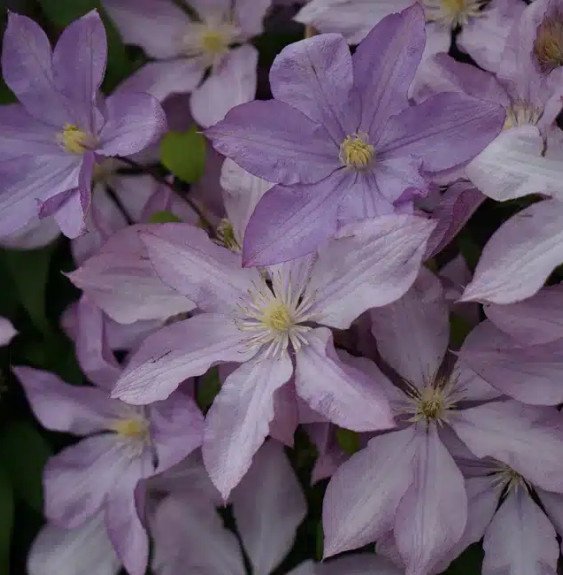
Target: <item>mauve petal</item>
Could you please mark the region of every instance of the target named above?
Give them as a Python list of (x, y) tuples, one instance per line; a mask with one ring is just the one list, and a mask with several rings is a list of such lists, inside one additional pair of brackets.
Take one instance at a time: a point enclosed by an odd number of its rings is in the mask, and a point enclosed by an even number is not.
[(272, 0), (236, 0), (234, 3), (234, 12), (237, 23), (243, 34), (247, 38), (259, 35), (264, 31), (263, 21), (272, 6)]
[(139, 320), (167, 319), (172, 316), (191, 311), (195, 304), (165, 284), (157, 276), (147, 255), (146, 249), (139, 236), (139, 231), (153, 230), (155, 226), (130, 226), (117, 233), (105, 244), (97, 255), (89, 259), (79, 268), (67, 276), (78, 288), (83, 290), (90, 299), (114, 320), (120, 323), (131, 324)]
[(311, 483), (314, 484), (324, 479), (330, 478), (344, 462), (348, 459), (348, 455), (339, 447), (336, 435), (337, 427), (329, 423), (311, 423), (306, 425), (305, 430), (311, 442), (315, 445), (317, 452), (317, 456), (314, 467), (311, 473)]
[(68, 100), (73, 112), (73, 120), (81, 128), (93, 133), (97, 122), (94, 116), (97, 112), (95, 108), (95, 102), (105, 74), (107, 57), (107, 41), (105, 29), (98, 12), (94, 10), (70, 24), (62, 33), (53, 52), (53, 71), (55, 83), (58, 89)]
[(107, 430), (111, 423), (120, 416), (119, 402), (110, 399), (107, 393), (93, 387), (67, 384), (52, 373), (21, 366), (12, 369), (20, 381), (34, 414), (44, 427), (51, 430), (72, 433), (78, 435), (86, 435)]
[(411, 155), (419, 157), (423, 163), (423, 169), (428, 172), (440, 172), (460, 166), (471, 160), (479, 153), (499, 134), (505, 120), (505, 111), (503, 107), (495, 103), (484, 101), (457, 93), (442, 93), (431, 97), (420, 104), (407, 108), (391, 118), (385, 125), (380, 141), (376, 146), (384, 157), (401, 157)]
[(339, 150), (323, 127), (307, 118), (304, 114), (282, 102), (271, 100), (267, 101), (255, 101), (240, 105), (231, 110), (223, 120), (205, 132), (217, 151), (230, 158), (246, 170), (269, 181), (288, 185), (300, 183), (315, 183), (325, 178), (340, 167)]
[(418, 427), (416, 441), (416, 451), (413, 482), (407, 490), (397, 509), (394, 531), (398, 549), (406, 567), (406, 575), (425, 575), (433, 571), (436, 566), (451, 550), (462, 537), (467, 521), (467, 498), (463, 478), (456, 464), (439, 437), (435, 425)]
[(104, 503), (107, 495), (125, 470), (129, 462), (129, 454), (125, 445), (119, 443), (112, 432), (87, 438), (72, 446), (67, 448), (49, 460), (44, 469), (43, 480), (45, 503), (45, 517), (62, 527), (74, 528), (79, 526), (98, 511)]
[(181, 573), (191, 574), (200, 573), (206, 575), (245, 575), (246, 571), (238, 539), (234, 533), (224, 527), (223, 521), (215, 509), (214, 505), (197, 493), (185, 494), (175, 492), (158, 505), (151, 526), (151, 530), (154, 541), (152, 568), (156, 575), (177, 575)]
[(270, 71), (270, 80), (272, 93), (276, 99), (298, 109), (312, 120), (324, 126), (338, 147), (346, 136), (357, 131), (359, 108), (352, 100), (353, 72), (350, 51), (344, 39), (339, 34), (323, 34), (288, 45), (277, 57)]
[(121, 91), (106, 99), (105, 117), (106, 121), (100, 135), (99, 153), (107, 156), (118, 155), (127, 156), (141, 151), (159, 139), (165, 131), (167, 126), (165, 113), (157, 100), (148, 94), (140, 93), (128, 93)]
[(563, 445), (563, 417), (555, 408), (524, 405), (512, 400), (495, 402), (457, 412), (449, 423), (460, 438), (478, 458), (492, 457), (510, 466), (521, 474), (529, 481), (547, 490), (563, 491), (563, 462), (561, 456)]
[(367, 553), (345, 556), (318, 566), (318, 575), (402, 575), (403, 571), (384, 558), (375, 556)]
[(500, 329), (515, 339), (522, 345), (539, 344), (546, 343), (563, 338), (563, 283), (541, 289), (536, 295), (521, 302), (507, 305), (498, 305), (492, 304), (484, 306), (484, 310), (488, 318)]
[(46, 35), (36, 22), (27, 17), (15, 13), (9, 12), (7, 25), (3, 40), (2, 59), (2, 71), (4, 80), (27, 110), (32, 115), (40, 121), (54, 126), (61, 129), (66, 122), (72, 121), (72, 111), (62, 94), (58, 92), (55, 86), (52, 64), (52, 52), (50, 43)]
[(182, 36), (190, 21), (186, 13), (171, 0), (102, 0), (103, 6), (110, 16), (115, 22), (125, 42), (141, 46), (149, 56), (160, 59), (171, 58), (178, 55), (181, 51), (181, 44)]
[(108, 534), (113, 546), (129, 575), (144, 575), (147, 569), (149, 554), (149, 538), (139, 515), (139, 503), (136, 497), (145, 497), (135, 492), (138, 482), (143, 471), (143, 467), (147, 468), (146, 462), (133, 461), (116, 480), (105, 502), (105, 521)]
[(18, 333), (12, 324), (8, 319), (0, 317), (0, 346), (8, 345), (11, 341)]
[(274, 419), (270, 422), (269, 432), (270, 436), (280, 442), (289, 447), (294, 447), (294, 437), (299, 421), (299, 412), (296, 392), (294, 384), (290, 382), (277, 390), (274, 396)]
[(150, 228), (140, 236), (147, 249), (152, 264), (156, 272), (165, 283), (190, 299), (203, 311), (231, 314), (236, 310), (242, 299), (247, 299), (249, 290), (254, 290), (255, 286), (263, 283), (258, 270), (242, 270), (240, 255), (214, 243), (203, 230), (192, 225), (175, 223), (162, 225), (154, 228), (154, 233)]
[(231, 0), (182, 0), (186, 3), (197, 13), (201, 20), (206, 21), (213, 21), (218, 18), (227, 17), (233, 6), (238, 0), (233, 1)]
[(57, 156), (25, 156), (0, 162), (0, 179), (2, 183), (2, 188), (0, 192), (0, 235), (8, 235), (17, 231), (38, 215), (41, 203), (58, 194), (77, 188), (81, 166), (81, 158), (69, 154)]
[[(307, 560), (307, 561), (299, 565), (295, 568), (288, 572), (287, 575), (319, 575), (319, 566), (311, 560)], [(277, 0), (278, 2), (281, 0)]]
[(27, 572), (31, 575), (118, 575), (121, 568), (121, 563), (117, 557), (108, 537), (101, 512), (79, 527), (69, 530), (63, 529), (51, 524), (45, 525), (41, 530), (31, 546), (27, 560)]
[(163, 472), (183, 460), (202, 444), (203, 436), (203, 416), (194, 400), (184, 393), (177, 392), (164, 401), (154, 403), (149, 407), (151, 437), (158, 461), (157, 472)]
[(313, 268), (306, 293), (315, 300), (311, 312), (317, 322), (342, 329), (347, 329), (352, 321), (368, 309), (388, 304), (400, 298), (410, 287), (418, 274), (425, 248), (426, 241), (435, 226), (431, 221), (415, 216), (383, 216), (356, 224), (350, 224), (340, 229), (335, 238), (319, 251), (319, 256)]
[(404, 379), (416, 387), (420, 388), (434, 380), (445, 356), (449, 340), (449, 311), (440, 280), (428, 270), (422, 268), (416, 281), (407, 293), (400, 299), (389, 305), (371, 310), (372, 333), (376, 339), (378, 349), (381, 356)]
[(363, 546), (379, 538), (393, 527), (395, 513), (401, 499), (411, 483), (415, 453), (415, 427), (411, 426), (402, 430), (388, 433), (372, 439), (364, 449), (355, 454), (334, 473), (328, 486), (323, 505), (324, 551), (325, 557)]
[(408, 107), (408, 91), (420, 62), (425, 43), (424, 14), (422, 7), (416, 3), (398, 14), (391, 14), (377, 24), (359, 46), (354, 55), (353, 61), (354, 69), (354, 83), (360, 97), (362, 109), (361, 119), (358, 131), (365, 132), (378, 139), (389, 118)]
[(563, 200), (560, 181), (563, 168), (563, 158), (553, 158), (541, 156), (545, 143), (536, 126), (526, 125), (507, 130), (502, 133), (474, 159), (469, 164), (465, 169), (466, 176), (486, 195), (498, 201), (513, 199), (531, 194), (543, 194), (553, 196)]
[(253, 100), (256, 94), (257, 77), (258, 51), (252, 45), (244, 45), (229, 51), (218, 67), (214, 68), (210, 76), (197, 88), (193, 91), (190, 101), (191, 113), (196, 122), (206, 129), (221, 120), (233, 107)]
[(478, 301), (502, 304), (517, 302), (533, 295), (540, 289), (553, 270), (563, 261), (563, 203), (556, 200), (547, 200), (535, 204), (519, 212), (500, 227), (485, 246), (475, 272), (473, 280), (465, 289), (461, 301)]
[(503, 393), (524, 403), (535, 405), (558, 405), (563, 402), (563, 387), (561, 383), (563, 376), (563, 351), (560, 340), (534, 345), (521, 346), (510, 337), (489, 324), (489, 329), (493, 334), (493, 341), (484, 341), (478, 337), (469, 337), (465, 342), (459, 356), (461, 360), (490, 384)]
[(289, 187), (275, 186), (266, 192), (258, 203), (247, 225), (243, 245), (243, 266), (271, 265), (301, 257), (312, 252), (336, 232), (337, 226), (337, 213), (339, 201), (346, 189), (341, 187), (348, 180), (345, 170), (340, 170), (316, 184)]
[[(264, 444), (256, 454), (251, 467), (232, 494), (233, 512), (239, 533), (253, 569), (254, 575), (269, 575), (280, 563), (292, 547), (297, 529), (307, 514), (307, 504), (302, 488), (284, 451), (282, 445), (271, 440)], [(264, 529), (264, 524), (271, 527)]]
[(563, 494), (548, 492), (544, 490), (536, 488), (536, 492), (545, 511), (559, 535), (563, 532)]
[(146, 404), (165, 399), (187, 378), (202, 375), (212, 366), (222, 362), (245, 362), (254, 355), (255, 350), (249, 349), (243, 335), (228, 316), (217, 314), (202, 314), (187, 320), (172, 324), (149, 336), (131, 358), (116, 385), (112, 395), (132, 404)]
[(293, 372), (292, 363), (288, 355), (284, 354), (279, 359), (270, 359), (260, 355), (238, 367), (226, 380), (207, 414), (204, 434), (203, 455), (205, 465), (213, 482), (226, 501), (232, 489), (236, 487), (250, 467), (253, 457), (268, 435), (269, 425), (274, 416), (274, 392), (289, 380)]
[(559, 550), (555, 530), (542, 510), (532, 499), (525, 488), (510, 491), (494, 517), (485, 534), (483, 545), (485, 553), (482, 569), (483, 575), (496, 575), (502, 573), (518, 575), (556, 575)]
[(119, 86), (118, 91), (123, 93), (140, 92), (146, 92), (162, 102), (172, 94), (192, 92), (199, 84), (205, 72), (205, 65), (198, 58), (179, 58), (179, 59), (149, 62), (130, 76)]
[[(357, 368), (343, 363), (338, 357), (333, 346), (332, 333), (326, 328), (317, 328), (305, 336), (308, 342), (296, 353), (296, 387), (298, 395), (308, 403), (311, 408), (339, 426), (356, 431), (372, 431), (393, 428), (394, 422), (390, 407), (380, 382)], [(379, 376), (384, 379), (383, 373)]]

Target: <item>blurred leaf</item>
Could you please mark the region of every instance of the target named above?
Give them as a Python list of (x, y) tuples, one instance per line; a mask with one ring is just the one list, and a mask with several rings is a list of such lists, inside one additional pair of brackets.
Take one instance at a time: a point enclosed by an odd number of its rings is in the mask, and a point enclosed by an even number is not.
[(106, 30), (108, 42), (108, 56), (107, 69), (103, 87), (106, 92), (110, 93), (116, 86), (133, 72), (133, 65), (129, 58), (126, 48), (119, 33), (110, 19), (102, 11), (102, 15)]
[(481, 250), (478, 244), (476, 244), (472, 238), (467, 234), (462, 233), (458, 236), (457, 241), (459, 249), (463, 256), (468, 266), (472, 270), (474, 270), (479, 260), (481, 254)]
[(352, 455), (357, 452), (360, 448), (360, 439), (359, 434), (353, 431), (347, 429), (341, 428), (336, 429), (336, 438), (339, 445), (342, 450), (347, 454)]
[(451, 344), (454, 349), (458, 349), (463, 343), (465, 339), (472, 329), (472, 326), (466, 319), (455, 313), (452, 313), (450, 317), (450, 336)]
[(206, 411), (212, 405), (213, 401), (221, 388), (221, 383), (219, 377), (218, 368), (214, 368), (210, 370), (199, 380), (196, 393), (196, 399), (198, 404), (202, 411)]
[(154, 224), (171, 223), (175, 223), (183, 221), (177, 216), (171, 212), (167, 211), (159, 211), (152, 214), (149, 219), (149, 223)]
[(41, 513), (43, 507), (42, 488), (42, 474), (45, 463), (52, 453), (49, 445), (43, 437), (32, 424), (26, 421), (14, 421), (4, 427), (0, 436), (0, 444), (3, 448), (0, 452), (0, 463), (9, 475), (16, 496), (24, 501), (32, 508)]
[(197, 181), (202, 177), (205, 166), (206, 147), (205, 140), (202, 134), (197, 133), (196, 128), (194, 127), (186, 132), (168, 132), (164, 137), (161, 143), (160, 148), (161, 161), (164, 166), (177, 177), (181, 180), (187, 183), (193, 183)]
[(480, 544), (475, 544), (471, 546), (454, 561), (444, 573), (443, 575), (478, 575), (481, 573), (481, 569), (483, 557), (483, 552)]
[(60, 27), (64, 27), (76, 19), (99, 6), (98, 0), (38, 0), (40, 5), (48, 19), (54, 24)]
[(3, 469), (0, 466), (0, 573), (9, 573), (11, 539), (14, 515), (14, 505), (12, 487), (8, 477)]
[(315, 557), (317, 561), (321, 561), (323, 557), (324, 551), (324, 534), (323, 529), (322, 522), (319, 521), (317, 525), (316, 534)]
[(53, 244), (44, 248), (28, 251), (4, 251), (2, 255), (7, 268), (13, 280), (19, 300), (36, 327), (44, 334), (50, 334), (51, 328), (46, 313), (46, 289), (50, 264), (54, 248)]

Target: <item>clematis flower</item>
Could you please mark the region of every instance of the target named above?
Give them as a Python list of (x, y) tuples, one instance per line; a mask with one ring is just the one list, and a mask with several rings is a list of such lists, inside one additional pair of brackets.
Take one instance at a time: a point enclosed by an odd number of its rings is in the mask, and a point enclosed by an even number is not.
[[(255, 97), (257, 78), (258, 51), (248, 43), (251, 38), (262, 33), (262, 22), (272, 0), (212, 0), (189, 0), (184, 10), (172, 0), (103, 0), (102, 4), (116, 23), (125, 41), (143, 47), (147, 55), (155, 59), (123, 83), (124, 88), (149, 92), (162, 101), (170, 94), (192, 92), (191, 111), (196, 122), (206, 127), (222, 119), (228, 110), (238, 104), (249, 101)], [(209, 77), (202, 82), (204, 76), (209, 69)], [(193, 18), (186, 12), (189, 5)]]
[(400, 297), (415, 279), (433, 224), (414, 216), (402, 215), (385, 217), (346, 227), (314, 258), (308, 258), (269, 268), (262, 276), (256, 269), (242, 269), (240, 256), (213, 243), (202, 230), (183, 224), (166, 224), (142, 234), (153, 267), (164, 282), (195, 303), (202, 314), (167, 327), (148, 338), (133, 356), (113, 392), (114, 396), (134, 404), (146, 404), (165, 398), (187, 377), (200, 375), (213, 365), (225, 362), (241, 364), (226, 380), (207, 416), (203, 453), (206, 466), (214, 482), (225, 499), (246, 472), (253, 456), (266, 437), (274, 415), (273, 398), (294, 374), (293, 354), (295, 358), (295, 385), (299, 396), (315, 411), (336, 424), (359, 431), (387, 428), (393, 425), (387, 402), (383, 398), (377, 382), (341, 362), (335, 352), (330, 330), (317, 324), (344, 329), (367, 308), (383, 305)]
[[(296, 529), (306, 516), (306, 502), (300, 485), (280, 444), (270, 440), (257, 453), (251, 469), (232, 494), (233, 513), (241, 541), (255, 575), (267, 575), (279, 571), (278, 567), (293, 545)], [(215, 509), (214, 503), (203, 498), (197, 491), (180, 494), (173, 493), (157, 507), (153, 524), (155, 547), (153, 569), (156, 575), (175, 575), (180, 572), (196, 572), (201, 575), (246, 575), (246, 570), (240, 545), (234, 533), (225, 528)], [(400, 571), (383, 558), (369, 554), (353, 555), (323, 564), (318, 564), (308, 561), (289, 571), (287, 575), (400, 575)]]
[(48, 429), (71, 433), (85, 438), (50, 459), (44, 472), (45, 512), (47, 519), (59, 528), (90, 530), (85, 524), (101, 513), (110, 540), (120, 560), (131, 575), (144, 575), (148, 558), (148, 538), (143, 524), (145, 495), (144, 486), (140, 481), (175, 465), (201, 444), (203, 417), (190, 397), (179, 392), (165, 401), (146, 408), (137, 408), (109, 398), (107, 392), (119, 375), (120, 369), (104, 341), (101, 313), (84, 299), (81, 303), (81, 328), (77, 341), (77, 355), (83, 371), (96, 386), (74, 386), (66, 384), (53, 374), (26, 367), (14, 367), (37, 419)]
[(8, 345), (11, 341), (17, 334), (17, 332), (10, 321), (8, 319), (0, 317), (0, 346), (4, 345)]
[(448, 343), (448, 305), (438, 279), (424, 271), (408, 293), (395, 303), (372, 311), (373, 331), (382, 359), (401, 377), (401, 386), (395, 387), (389, 381), (386, 387), (399, 429), (376, 435), (365, 448), (354, 455), (337, 470), (330, 481), (324, 501), (323, 514), (326, 556), (365, 545), (375, 540), (383, 542), (382, 550), (393, 549), (397, 559), (405, 568), (407, 575), (424, 575), (441, 572), (462, 551), (458, 547), (467, 526), (467, 495), (462, 474), (455, 461), (451, 445), (462, 442), (477, 458), (492, 457), (555, 493), (563, 487), (560, 452), (563, 447), (563, 418), (555, 409), (526, 406), (511, 400), (501, 400), (497, 391), (458, 360), (451, 370), (442, 365)]
[(343, 38), (335, 34), (321, 35), (287, 46), (276, 59), (269, 77), (275, 100), (250, 102), (236, 107), (220, 122), (206, 132), (216, 149), (253, 174), (277, 184), (260, 201), (248, 225), (243, 253), (245, 265), (269, 265), (301, 256), (313, 251), (335, 232), (338, 224), (392, 213), (398, 206), (408, 210), (414, 197), (428, 193), (429, 176), (463, 165), (483, 149), (500, 131), (505, 113), (496, 105), (457, 94), (439, 94), (416, 106), (409, 106), (407, 93), (419, 63), (424, 46), (424, 14), (418, 5), (399, 14), (388, 16), (371, 31), (352, 57)]
[(105, 31), (98, 14), (93, 11), (69, 26), (63, 33), (53, 51), (45, 34), (37, 24), (26, 17), (10, 13), (3, 42), (2, 67), (4, 80), (18, 98), (21, 104), (0, 107), (0, 178), (3, 182), (0, 197), (0, 236), (9, 235), (21, 228), (36, 216), (45, 217), (53, 215), (62, 231), (71, 238), (84, 232), (84, 218), (89, 209), (91, 181), (96, 163), (102, 158), (136, 153), (156, 141), (165, 129), (165, 116), (158, 102), (148, 94), (121, 92), (104, 100), (98, 93), (105, 72), (107, 45)]
[[(425, 13), (428, 39), (424, 57), (428, 58), (437, 53), (449, 51), (452, 33), (461, 28), (456, 40), (457, 44), (462, 50), (470, 53), (479, 65), (488, 68), (490, 64), (498, 59), (512, 23), (524, 8), (524, 4), (519, 0), (418, 0)], [(313, 26), (324, 33), (331, 32), (341, 33), (350, 44), (358, 44), (367, 36), (372, 27), (389, 15), (400, 11), (414, 4), (417, 0), (312, 0), (295, 16), (297, 21)]]

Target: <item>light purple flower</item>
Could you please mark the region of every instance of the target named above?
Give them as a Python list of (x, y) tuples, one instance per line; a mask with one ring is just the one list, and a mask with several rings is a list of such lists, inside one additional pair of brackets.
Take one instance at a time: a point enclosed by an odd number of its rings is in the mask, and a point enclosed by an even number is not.
[(180, 391), (165, 402), (156, 403), (148, 408), (136, 408), (108, 397), (109, 390), (121, 371), (105, 342), (101, 314), (97, 308), (82, 299), (80, 313), (81, 324), (77, 340), (77, 356), (84, 372), (97, 387), (68, 385), (52, 374), (27, 367), (15, 367), (14, 371), (22, 384), (35, 415), (46, 428), (85, 437), (81, 441), (49, 459), (44, 472), (45, 514), (48, 520), (60, 528), (78, 529), (101, 512), (110, 540), (121, 561), (131, 575), (144, 575), (148, 558), (148, 539), (144, 525), (144, 485), (140, 481), (175, 465), (201, 444), (203, 418), (194, 402)]
[(105, 72), (107, 49), (105, 30), (98, 14), (91, 12), (65, 29), (53, 51), (46, 35), (35, 22), (26, 17), (10, 13), (3, 43), (2, 66), (4, 79), (21, 103), (0, 107), (0, 176), (3, 183), (0, 198), (0, 235), (8, 235), (23, 227), (36, 216), (45, 217), (53, 215), (64, 234), (76, 238), (84, 229), (84, 217), (90, 206), (90, 187), (95, 164), (103, 158), (120, 155), (127, 156), (140, 151), (158, 139), (166, 125), (164, 113), (158, 102), (148, 94), (120, 92), (104, 100), (98, 93)]
[[(307, 508), (303, 492), (281, 445), (270, 440), (257, 453), (252, 467), (232, 494), (233, 513), (240, 538), (255, 575), (268, 575), (276, 569), (293, 546), (296, 529), (306, 516)], [(235, 535), (224, 527), (213, 502), (208, 500), (196, 491), (180, 493), (172, 493), (157, 506), (153, 523), (155, 546), (153, 566), (156, 575), (176, 575), (181, 572), (197, 573), (201, 575), (245, 575), (246, 571), (239, 543)], [(289, 575), (400, 575), (400, 571), (385, 560), (372, 554), (350, 556), (323, 564), (315, 564), (309, 561), (290, 571)]]
[[(123, 83), (124, 88), (149, 92), (162, 101), (170, 94), (192, 92), (191, 109), (194, 120), (206, 127), (222, 119), (229, 109), (238, 104), (252, 100), (256, 93), (258, 52), (248, 41), (263, 31), (262, 22), (272, 0), (190, 0), (189, 6), (197, 14), (197, 19), (192, 19), (187, 12), (171, 0), (103, 0), (103, 5), (117, 25), (126, 42), (143, 47), (147, 55), (155, 59)], [(209, 77), (201, 82), (207, 70), (211, 70)]]
[(415, 216), (387, 216), (346, 227), (314, 258), (306, 258), (270, 268), (262, 275), (255, 269), (242, 269), (240, 256), (213, 243), (202, 230), (183, 224), (168, 224), (153, 228), (142, 234), (152, 265), (163, 281), (194, 302), (203, 313), (165, 328), (147, 339), (132, 358), (114, 391), (115, 396), (135, 404), (145, 404), (165, 398), (186, 378), (203, 374), (212, 365), (227, 362), (242, 363), (226, 380), (207, 417), (203, 456), (212, 479), (225, 497), (244, 475), (255, 452), (267, 436), (274, 413), (274, 396), (290, 379), (294, 371), (292, 356), (295, 355), (295, 383), (298, 395), (315, 411), (337, 424), (358, 431), (386, 428), (393, 425), (388, 408), (376, 381), (340, 361), (335, 352), (330, 330), (317, 324), (346, 329), (356, 317), (368, 308), (383, 305), (400, 297), (414, 281), (433, 224)]
[(313, 251), (336, 231), (338, 224), (394, 212), (397, 206), (408, 209), (414, 197), (428, 193), (429, 175), (446, 171), (464, 164), (482, 150), (500, 131), (505, 114), (499, 106), (457, 94), (439, 94), (416, 106), (409, 106), (407, 92), (418, 66), (424, 46), (424, 19), (422, 10), (415, 6), (400, 14), (386, 17), (359, 46), (353, 57), (342, 37), (335, 34), (320, 35), (288, 46), (276, 59), (269, 75), (275, 100), (253, 102), (233, 108), (225, 119), (206, 132), (216, 149), (250, 172), (278, 185), (267, 192), (259, 203), (248, 225), (243, 253), (245, 265), (268, 265), (304, 255)]
[(382, 552), (390, 553), (405, 567), (407, 575), (424, 575), (441, 572), (462, 550), (458, 548), (467, 524), (467, 496), (462, 475), (452, 456), (456, 454), (450, 447), (461, 439), (476, 457), (494, 457), (547, 489), (558, 491), (563, 485), (560, 454), (563, 447), (563, 419), (555, 409), (526, 406), (513, 401), (499, 399), (499, 392), (458, 361), (449, 374), (442, 366), (448, 343), (448, 312), (444, 294), (437, 279), (425, 271), (406, 295), (394, 304), (372, 311), (373, 329), (381, 356), (400, 376), (402, 383), (397, 389), (390, 384), (386, 387), (399, 426), (397, 430), (378, 435), (369, 442), (366, 448), (352, 456), (332, 477), (324, 501), (323, 518), (325, 537), (325, 556), (362, 546), (374, 540), (382, 541)]
[(8, 319), (0, 317), (0, 346), (8, 345), (11, 341), (18, 333), (12, 324)]

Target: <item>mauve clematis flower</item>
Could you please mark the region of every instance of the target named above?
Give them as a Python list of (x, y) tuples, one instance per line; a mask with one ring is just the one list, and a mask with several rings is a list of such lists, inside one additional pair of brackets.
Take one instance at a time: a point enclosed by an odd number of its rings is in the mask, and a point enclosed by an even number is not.
[(242, 364), (226, 380), (207, 416), (203, 454), (212, 479), (225, 498), (246, 472), (254, 454), (267, 436), (274, 413), (274, 396), (290, 379), (294, 371), (291, 355), (295, 355), (295, 384), (298, 394), (315, 411), (337, 424), (358, 431), (387, 428), (394, 425), (377, 383), (353, 367), (343, 364), (335, 353), (330, 329), (312, 326), (319, 324), (344, 329), (366, 309), (382, 305), (400, 297), (415, 279), (433, 224), (416, 216), (402, 215), (384, 217), (345, 227), (315, 258), (306, 258), (270, 268), (261, 275), (256, 269), (242, 269), (240, 256), (213, 243), (202, 230), (183, 224), (165, 224), (141, 234), (153, 267), (164, 282), (195, 303), (202, 314), (167, 327), (148, 338), (133, 357), (114, 390), (114, 396), (137, 405), (165, 398), (187, 377), (201, 375), (212, 365), (227, 362)]
[[(306, 516), (306, 503), (302, 489), (281, 445), (274, 441), (269, 441), (259, 450), (249, 471), (232, 494), (233, 513), (241, 541), (255, 575), (268, 575), (276, 570), (293, 545), (296, 529)], [(239, 542), (233, 533), (225, 528), (215, 509), (215, 504), (194, 490), (182, 493), (173, 493), (156, 508), (153, 531), (155, 541), (153, 567), (156, 575), (176, 575), (181, 572), (197, 573), (201, 575), (246, 575), (246, 570)], [(309, 560), (291, 571), (287, 575), (400, 575), (400, 571), (383, 558), (368, 554), (350, 556), (323, 564), (315, 564)]]
[(43, 527), (34, 541), (29, 553), (27, 563), (27, 572), (31, 575), (85, 575), (89, 574), (104, 575), (118, 575), (121, 569), (121, 563), (114, 550), (108, 535), (103, 514), (101, 512), (84, 522), (81, 526), (71, 529), (64, 529), (49, 523)]
[[(172, 0), (103, 0), (103, 5), (117, 25), (126, 42), (144, 47), (146, 54), (156, 60), (147, 64), (124, 83), (124, 88), (149, 92), (161, 100), (174, 93), (192, 92), (191, 109), (194, 120), (206, 127), (222, 119), (229, 109), (238, 104), (252, 100), (256, 94), (258, 51), (247, 41), (263, 32), (262, 21), (271, 4), (271, 0), (191, 0), (186, 3), (196, 15), (195, 19)], [(208, 78), (201, 82), (207, 70), (211, 72)]]
[(146, 408), (137, 408), (109, 398), (109, 389), (118, 377), (121, 370), (104, 341), (101, 312), (83, 299), (80, 305), (81, 326), (77, 341), (77, 355), (82, 369), (96, 387), (73, 386), (66, 384), (53, 374), (26, 367), (17, 367), (13, 370), (21, 381), (35, 415), (46, 428), (75, 434), (85, 438), (50, 459), (44, 471), (45, 513), (48, 520), (60, 528), (78, 529), (101, 512), (111, 543), (130, 575), (145, 574), (149, 548), (148, 539), (143, 523), (145, 492), (141, 480), (166, 470), (183, 459), (201, 444), (203, 417), (191, 398), (179, 392), (165, 401)]
[(399, 429), (375, 436), (363, 450), (354, 455), (333, 475), (325, 497), (323, 515), (326, 556), (361, 546), (375, 540), (383, 540), (383, 549), (392, 549), (408, 575), (424, 575), (441, 572), (462, 550), (458, 548), (467, 524), (467, 496), (462, 475), (454, 460), (450, 445), (456, 434), (477, 457), (493, 457), (549, 490), (556, 492), (563, 487), (561, 453), (563, 446), (563, 418), (555, 409), (526, 406), (510, 400), (499, 400), (499, 392), (458, 361), (451, 371), (440, 369), (448, 343), (448, 308), (439, 281), (428, 272), (424, 272), (406, 295), (394, 304), (372, 311), (373, 329), (381, 356), (402, 378), (402, 388), (386, 386)]
[(63, 33), (53, 51), (46, 35), (35, 22), (25, 17), (10, 12), (3, 43), (2, 66), (4, 79), (21, 103), (0, 107), (0, 176), (2, 183), (0, 198), (0, 235), (9, 235), (24, 226), (38, 214), (42, 217), (53, 215), (62, 231), (71, 238), (84, 232), (84, 218), (89, 209), (91, 181), (95, 165), (101, 158), (121, 155), (127, 156), (140, 151), (158, 139), (166, 125), (164, 113), (157, 100), (148, 94), (120, 92), (104, 100), (98, 93), (105, 72), (107, 49), (105, 30), (98, 14), (93, 11), (69, 26)]
[(216, 149), (250, 172), (278, 185), (267, 192), (259, 203), (247, 228), (243, 253), (245, 265), (269, 265), (301, 256), (313, 251), (335, 232), (338, 224), (391, 213), (399, 206), (408, 210), (414, 197), (428, 193), (429, 176), (464, 164), (482, 150), (500, 131), (505, 114), (500, 106), (457, 94), (439, 94), (416, 106), (409, 106), (407, 93), (419, 63), (424, 46), (424, 14), (418, 5), (399, 14), (386, 17), (359, 46), (353, 57), (342, 37), (335, 34), (322, 35), (289, 45), (277, 58), (269, 74), (274, 100), (253, 102), (236, 107), (219, 123), (206, 131)]

